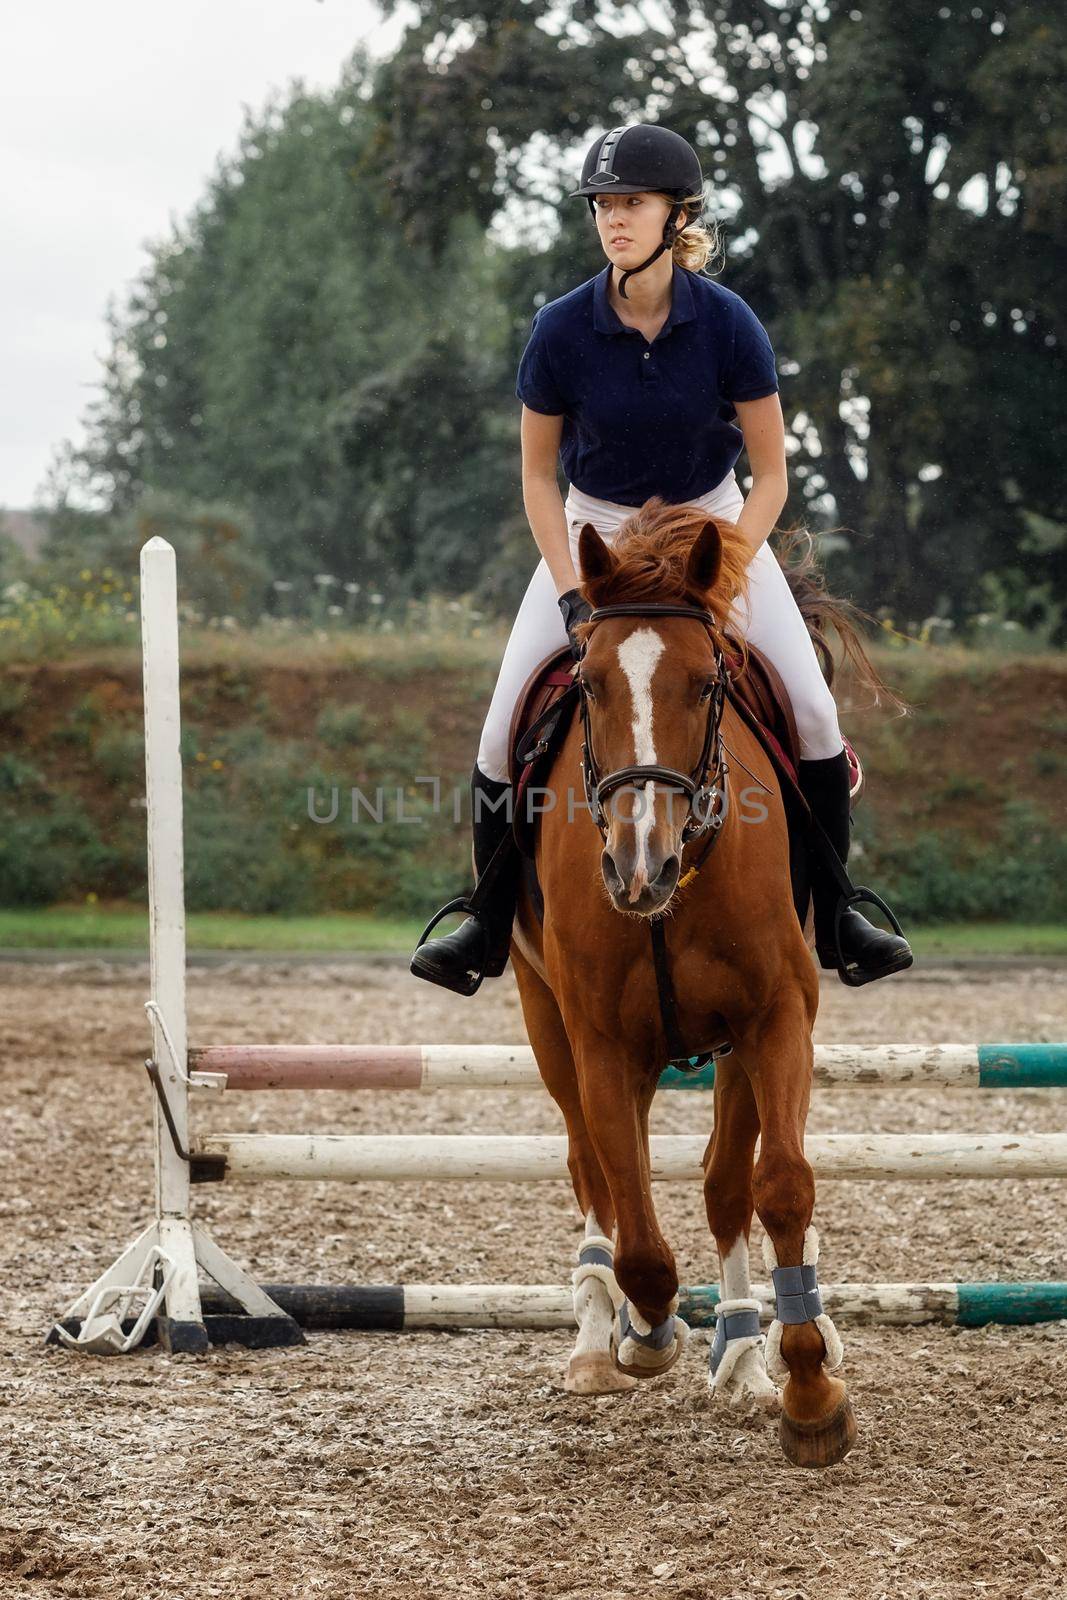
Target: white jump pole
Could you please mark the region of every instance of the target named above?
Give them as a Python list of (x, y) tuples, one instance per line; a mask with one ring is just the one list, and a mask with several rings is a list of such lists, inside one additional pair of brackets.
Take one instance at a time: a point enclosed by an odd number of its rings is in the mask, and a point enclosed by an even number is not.
[[(404, 1284), (392, 1285), (336, 1286), (271, 1284), (270, 1293), (306, 1328), (368, 1330), (495, 1328), (574, 1328), (573, 1292), (570, 1286), (496, 1284)], [(974, 1328), (991, 1324), (1020, 1325), (1067, 1319), (1067, 1282), (935, 1283), (840, 1283), (823, 1286), (822, 1297), (828, 1313), (850, 1324), (905, 1326), (933, 1323)], [(720, 1285), (681, 1284), (679, 1313), (690, 1327), (714, 1327)], [(765, 1321), (775, 1315), (775, 1295), (770, 1285), (756, 1283), (749, 1289)], [(229, 1308), (214, 1295), (204, 1303), (213, 1313), (225, 1316)], [(235, 1318), (231, 1336), (239, 1335), (241, 1318)]]
[[(197, 1154), (225, 1162), (217, 1177), (239, 1181), (282, 1179), (361, 1181), (532, 1181), (567, 1179), (567, 1140), (562, 1136), (404, 1135), (295, 1135), (211, 1134), (198, 1143)], [(818, 1179), (906, 1179), (1067, 1177), (1067, 1134), (990, 1135), (946, 1134), (843, 1135), (808, 1136), (804, 1148)], [(706, 1135), (653, 1135), (650, 1140), (652, 1178), (700, 1183)]]
[[(441, 1087), (498, 1088), (541, 1088), (542, 1082), (531, 1046), (490, 1044), (346, 1045), (241, 1044), (192, 1047), (189, 1053), (191, 1075), (208, 1087), (233, 1091), (405, 1089), (431, 1090)], [(885, 1083), (918, 1088), (935, 1084), (977, 1088), (1067, 1087), (1067, 1046), (1060, 1044), (989, 1045), (945, 1043), (928, 1045), (894, 1044), (872, 1046), (816, 1044), (813, 1080), (826, 1084), (863, 1085)], [(660, 1087), (675, 1090), (706, 1090), (714, 1087), (714, 1063), (690, 1073), (668, 1068), (661, 1076)]]

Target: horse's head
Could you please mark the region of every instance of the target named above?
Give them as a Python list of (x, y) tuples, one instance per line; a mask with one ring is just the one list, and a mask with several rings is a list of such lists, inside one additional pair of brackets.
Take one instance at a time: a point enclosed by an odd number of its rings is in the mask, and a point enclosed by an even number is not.
[(723, 688), (719, 628), (730, 600), (743, 587), (748, 548), (733, 524), (688, 507), (666, 507), (656, 498), (625, 525), (614, 548), (608, 546), (590, 523), (582, 528), (579, 547), (584, 594), (598, 611), (609, 613), (585, 625), (580, 675), (586, 738), (586, 782), (595, 819), (604, 837), (601, 872), (616, 909), (647, 916), (663, 910), (679, 882), (683, 844), (705, 824), (714, 826), (714, 801), (701, 786), (712, 778), (713, 748)]

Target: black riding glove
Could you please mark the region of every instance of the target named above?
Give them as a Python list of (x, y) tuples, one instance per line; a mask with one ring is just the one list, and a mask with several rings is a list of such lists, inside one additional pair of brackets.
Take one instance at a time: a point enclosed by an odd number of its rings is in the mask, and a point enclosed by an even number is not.
[(594, 610), (589, 602), (583, 598), (579, 589), (573, 588), (559, 597), (558, 601), (570, 642), (572, 654), (575, 660), (579, 659), (582, 647), (576, 636), (575, 631), (578, 625), (589, 620)]

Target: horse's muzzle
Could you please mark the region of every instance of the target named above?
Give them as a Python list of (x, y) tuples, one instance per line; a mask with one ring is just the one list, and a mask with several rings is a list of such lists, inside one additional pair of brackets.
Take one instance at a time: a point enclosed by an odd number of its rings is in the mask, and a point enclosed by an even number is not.
[(635, 859), (617, 861), (610, 850), (605, 849), (602, 854), (601, 864), (605, 885), (617, 910), (648, 916), (662, 911), (677, 887), (681, 866), (680, 857), (675, 853), (669, 854), (650, 878), (649, 873), (655, 869), (655, 863), (642, 864)]

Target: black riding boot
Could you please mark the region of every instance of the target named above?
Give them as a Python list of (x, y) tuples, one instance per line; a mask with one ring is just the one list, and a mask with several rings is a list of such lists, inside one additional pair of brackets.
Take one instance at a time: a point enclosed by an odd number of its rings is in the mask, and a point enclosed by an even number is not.
[[(464, 995), (474, 994), (483, 977), (499, 976), (507, 963), (516, 904), (521, 858), (515, 845), (496, 867), (489, 895), (477, 918), (469, 915), (454, 933), (423, 942), (413, 954), (410, 964), (411, 973)], [(476, 762), (471, 775), (472, 824), (475, 868), (479, 883), (500, 842), (511, 831), (510, 783), (493, 780), (482, 773)]]
[[(871, 924), (853, 905), (844, 910), (840, 923), (840, 944), (845, 972), (839, 968), (834, 935), (834, 922), (837, 908), (844, 895), (819, 853), (811, 854), (813, 879), (812, 891), (816, 954), (822, 968), (840, 971), (843, 981), (856, 986), (912, 966), (913, 956), (907, 939)], [(847, 859), (850, 843), (850, 772), (847, 752), (843, 749), (837, 756), (820, 760), (799, 760), (798, 782), (816, 820), (821, 824), (843, 865)]]

